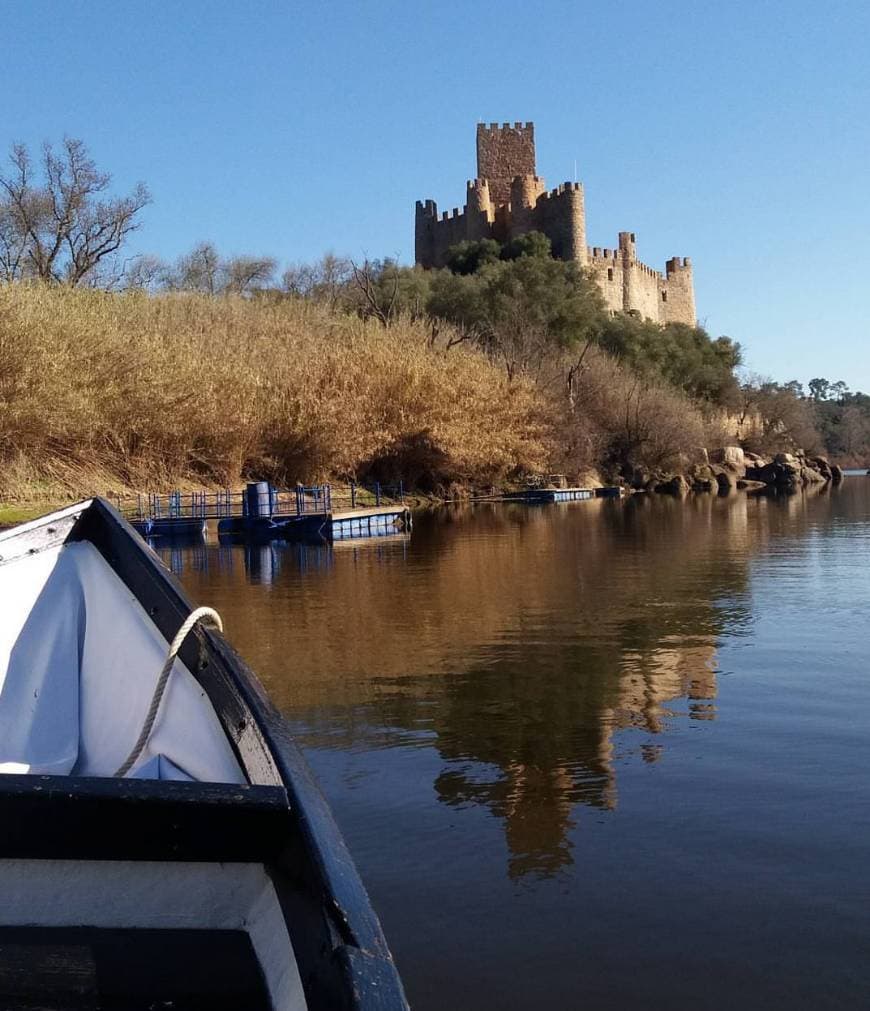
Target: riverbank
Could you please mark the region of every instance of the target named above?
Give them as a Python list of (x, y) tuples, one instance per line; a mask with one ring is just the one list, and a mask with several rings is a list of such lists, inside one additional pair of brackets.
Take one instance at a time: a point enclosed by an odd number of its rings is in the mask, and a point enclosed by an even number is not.
[(0, 288), (0, 500), (12, 503), (56, 502), (87, 494), (236, 486), (253, 477), (281, 486), (347, 480), (396, 482), (427, 496), (450, 499), (473, 489), (524, 484), (557, 471), (579, 486), (583, 472), (597, 468), (612, 484), (628, 458), (654, 468), (669, 466), (686, 450), (716, 438), (698, 406), (660, 379), (642, 379), (597, 347), (556, 350), (538, 366), (507, 369), (501, 358), (453, 327), (430, 319), (398, 318), (388, 325), (299, 299), (251, 299), (178, 293), (155, 296), (15, 284)]
[[(793, 466), (777, 457), (749, 459), (736, 447), (707, 452), (730, 438), (726, 412), (696, 403), (661, 379), (635, 373), (597, 346), (556, 351), (540, 366), (513, 373), (454, 328), (430, 319), (395, 319), (388, 326), (303, 300), (203, 296), (187, 293), (152, 295), (17, 284), (0, 286), (0, 501), (6, 503), (0, 522), (11, 523), (91, 495), (134, 497), (139, 492), (240, 487), (249, 479), (267, 480), (279, 487), (328, 482), (398, 483), (421, 503), (497, 494), (549, 482), (556, 473), (571, 487), (621, 484), (639, 490), (712, 491), (771, 476), (747, 470)], [(808, 456), (797, 462), (798, 482), (816, 467)]]

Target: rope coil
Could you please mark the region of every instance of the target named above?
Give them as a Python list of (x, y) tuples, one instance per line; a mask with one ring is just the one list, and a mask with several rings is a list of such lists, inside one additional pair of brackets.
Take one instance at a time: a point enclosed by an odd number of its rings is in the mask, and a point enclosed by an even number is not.
[(192, 611), (182, 624), (172, 641), (164, 664), (157, 681), (139, 736), (128, 756), (115, 773), (115, 777), (124, 777), (139, 758), (152, 732), (176, 657), (187, 636), (198, 623), (208, 624), (222, 632), (223, 627), (220, 615), (212, 608), (203, 606)]

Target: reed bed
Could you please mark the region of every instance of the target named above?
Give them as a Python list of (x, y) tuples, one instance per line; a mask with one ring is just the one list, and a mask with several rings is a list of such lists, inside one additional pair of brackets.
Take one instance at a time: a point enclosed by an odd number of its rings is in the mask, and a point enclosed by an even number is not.
[(234, 484), (253, 476), (282, 484), (336, 478), (398, 478), (426, 490), (459, 483), (493, 482), (548, 466), (552, 436), (547, 401), (530, 382), (507, 382), (503, 372), (474, 349), (433, 347), (425, 325), (401, 320), (389, 328), (292, 300), (275, 302), (182, 294), (153, 296), (15, 284), (0, 287), (0, 497), (11, 502), (134, 489)]

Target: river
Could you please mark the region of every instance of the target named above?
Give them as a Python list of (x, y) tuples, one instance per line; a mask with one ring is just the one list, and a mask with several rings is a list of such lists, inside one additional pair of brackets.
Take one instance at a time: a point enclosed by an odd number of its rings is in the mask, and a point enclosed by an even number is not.
[(218, 607), (230, 637), (287, 716), (333, 808), (381, 918), (415, 1011), (490, 1009), (835, 1009), (870, 1007), (870, 683), (866, 648), (870, 618), (870, 478), (854, 476), (837, 488), (785, 497), (641, 497), (543, 506), (484, 505), (417, 514), (412, 536), (332, 548), (285, 545), (160, 549), (196, 601)]

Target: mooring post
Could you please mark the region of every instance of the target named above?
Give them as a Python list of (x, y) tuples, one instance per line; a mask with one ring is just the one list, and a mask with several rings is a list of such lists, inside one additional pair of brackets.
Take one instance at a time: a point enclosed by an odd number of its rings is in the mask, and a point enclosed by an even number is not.
[(381, 500), (381, 485), (379, 481), (375, 481), (375, 490), (376, 506), (380, 508)]
[(403, 481), (400, 477), (399, 482), (399, 497), (400, 501), (404, 503), (404, 492)]
[(352, 479), (350, 483), (351, 497), (351, 505), (352, 509), (356, 509), (356, 482)]

